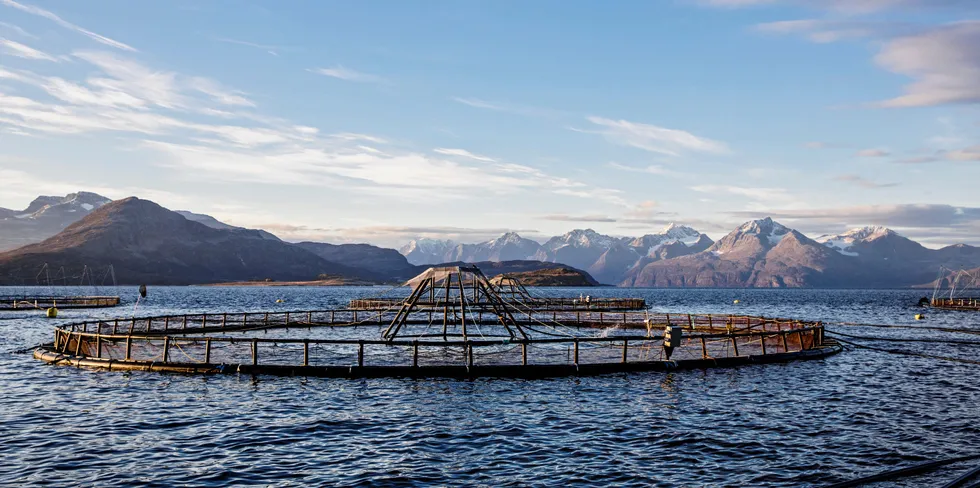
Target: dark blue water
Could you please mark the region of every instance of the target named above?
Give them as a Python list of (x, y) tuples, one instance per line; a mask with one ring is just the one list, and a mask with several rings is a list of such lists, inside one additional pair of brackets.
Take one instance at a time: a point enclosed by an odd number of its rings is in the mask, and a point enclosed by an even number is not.
[[(237, 376), (186, 376), (136, 372), (99, 372), (44, 365), (27, 355), (4, 352), (51, 340), (52, 327), (61, 322), (133, 314), (135, 288), (115, 290), (127, 299), (120, 308), (94, 311), (63, 311), (58, 320), (42, 319), (39, 312), (0, 314), (0, 485), (379, 485), (552, 486), (562, 484), (684, 486), (816, 486), (918, 462), (980, 452), (980, 411), (977, 407), (980, 366), (852, 348), (826, 360), (702, 371), (627, 374), (544, 380), (348, 380)], [(930, 312), (923, 323), (912, 320), (920, 291), (706, 290), (567, 290), (601, 296), (643, 296), (657, 311), (739, 313), (821, 320), (980, 329), (980, 314)], [(149, 300), (139, 306), (138, 315), (186, 312), (321, 308), (342, 305), (350, 297), (377, 293), (372, 288), (151, 288)], [(865, 341), (867, 345), (969, 359), (977, 358), (975, 345)], [(980, 340), (977, 336), (920, 330), (831, 327), (850, 334), (882, 337)], [(964, 465), (906, 481), (897, 486), (932, 486), (969, 467)]]

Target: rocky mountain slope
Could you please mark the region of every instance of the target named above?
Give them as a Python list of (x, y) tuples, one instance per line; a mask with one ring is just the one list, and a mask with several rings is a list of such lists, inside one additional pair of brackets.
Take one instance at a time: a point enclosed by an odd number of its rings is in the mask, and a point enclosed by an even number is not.
[(55, 196), (40, 196), (33, 201), (22, 211), (0, 208), (0, 251), (12, 249), (41, 241), (56, 234), (87, 215), (92, 211), (112, 201), (98, 194), (87, 192), (76, 192), (63, 197)]
[[(177, 210), (176, 212), (187, 219), (193, 221), (198, 222), (212, 228), (228, 230), (254, 230), (230, 225), (220, 221), (209, 215), (194, 213), (189, 211)], [(278, 237), (264, 230), (258, 229), (254, 229), (261, 237), (272, 240), (280, 240)]]
[(405, 256), (393, 249), (388, 249), (366, 244), (343, 244), (339, 245), (315, 242), (300, 242), (295, 245), (316, 255), (328, 261), (370, 271), (386, 281), (391, 280), (405, 280), (419, 273), (419, 267), (409, 263)]
[(53, 268), (64, 266), (68, 273), (80, 273), (83, 266), (104, 266), (112, 263), (120, 284), (187, 284), (270, 279), (280, 281), (313, 279), (320, 274), (374, 277), (371, 272), (327, 261), (299, 247), (276, 240), (267, 239), (258, 231), (242, 229), (215, 229), (191, 220), (149, 201), (133, 197), (105, 204), (58, 234), (41, 242), (0, 254), (0, 284), (20, 284), (27, 275), (31, 277), (46, 263)]

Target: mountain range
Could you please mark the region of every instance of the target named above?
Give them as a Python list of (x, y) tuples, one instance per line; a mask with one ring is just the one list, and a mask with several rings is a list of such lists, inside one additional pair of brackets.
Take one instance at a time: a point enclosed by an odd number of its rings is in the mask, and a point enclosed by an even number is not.
[(635, 270), (651, 262), (690, 254), (702, 251), (712, 244), (711, 239), (690, 227), (671, 224), (659, 232), (638, 237), (614, 237), (600, 234), (591, 229), (577, 229), (550, 239), (543, 244), (522, 237), (515, 233), (506, 233), (495, 239), (475, 244), (461, 244), (451, 241), (422, 238), (410, 242), (399, 251), (412, 263), (420, 265), (452, 261), (474, 262), (479, 261), (532, 260), (565, 264), (575, 268), (587, 270), (599, 282), (610, 284), (620, 284)]
[[(171, 211), (151, 201), (131, 197), (88, 208), (82, 217), (69, 224), (60, 232), (39, 242), (0, 253), (0, 285), (35, 284), (39, 270), (46, 265), (51, 269), (63, 269), (66, 276), (79, 276), (86, 267), (96, 268), (111, 265), (121, 284), (179, 285), (249, 281), (309, 281), (326, 277), (371, 282), (401, 282), (420, 273), (427, 267), (411, 265), (398, 251), (365, 244), (287, 243), (265, 231), (230, 226), (205, 215)], [(491, 275), (510, 272), (558, 268), (563, 265), (533, 261), (478, 262)], [(65, 206), (70, 197), (56, 203)]]
[(0, 233), (7, 244), (32, 242), (0, 254), (0, 284), (20, 284), (30, 282), (44, 263), (54, 269), (75, 267), (113, 264), (116, 275), (126, 283), (183, 284), (257, 280), (298, 281), (327, 276), (379, 282), (401, 281), (422, 272), (428, 265), (474, 263), (487, 268), (487, 275), (567, 266), (586, 271), (601, 283), (642, 287), (909, 287), (931, 282), (941, 266), (957, 269), (980, 267), (980, 248), (961, 244), (931, 250), (885, 227), (867, 227), (812, 239), (769, 218), (747, 222), (716, 242), (691, 227), (672, 224), (657, 232), (637, 237), (614, 237), (579, 228), (541, 243), (511, 232), (482, 243), (469, 244), (417, 238), (398, 251), (366, 244), (288, 243), (267, 232), (228, 225), (209, 216), (186, 211), (175, 212), (136, 197), (115, 201), (85, 191), (61, 197), (39, 197), (22, 211), (0, 209)]

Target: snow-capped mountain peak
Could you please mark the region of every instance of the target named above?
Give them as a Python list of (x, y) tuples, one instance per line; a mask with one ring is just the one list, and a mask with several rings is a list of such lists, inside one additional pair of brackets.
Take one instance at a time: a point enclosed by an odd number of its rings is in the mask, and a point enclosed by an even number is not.
[(566, 246), (588, 248), (601, 248), (606, 249), (612, 246), (616, 240), (612, 237), (600, 234), (592, 229), (576, 229), (550, 241), (549, 242), (551, 250)]
[(851, 256), (857, 256), (860, 254), (853, 247), (855, 243), (873, 241), (885, 237), (899, 235), (892, 230), (882, 226), (867, 226), (860, 228), (852, 229), (837, 235), (825, 235), (815, 239), (819, 242), (844, 255)]
[(53, 212), (58, 213), (78, 213), (85, 214), (112, 201), (111, 199), (94, 193), (79, 191), (81, 192), (71, 193), (63, 197), (51, 196), (41, 196), (35, 199), (17, 218), (22, 219), (36, 219)]

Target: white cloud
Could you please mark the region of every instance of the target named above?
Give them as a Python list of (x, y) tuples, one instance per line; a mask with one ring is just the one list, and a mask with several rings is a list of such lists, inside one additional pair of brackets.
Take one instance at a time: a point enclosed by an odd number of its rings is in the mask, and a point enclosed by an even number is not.
[(19, 3), (13, 0), (0, 0), (0, 5), (2, 5), (20, 10), (24, 12), (46, 18), (53, 21), (64, 28), (78, 32), (100, 43), (119, 49), (134, 52), (138, 51), (135, 48), (123, 43), (98, 34), (66, 21), (55, 14), (51, 12), (32, 5)]
[(856, 153), (856, 156), (866, 158), (873, 158), (886, 157), (890, 155), (891, 153), (885, 150), (879, 149), (864, 149)]
[(12, 33), (18, 36), (25, 38), (34, 39), (38, 37), (31, 34), (22, 28), (16, 25), (4, 22), (0, 22), (0, 32), (7, 33)]
[(6, 39), (0, 38), (0, 47), (6, 54), (18, 57), (29, 59), (57, 62), (56, 58), (41, 51), (20, 43)]
[(779, 188), (755, 187), (745, 187), (729, 185), (699, 185), (690, 187), (691, 190), (701, 193), (718, 194), (729, 194), (747, 197), (753, 200), (762, 201), (789, 201), (793, 199), (791, 195), (785, 189)]
[(847, 183), (866, 189), (877, 189), (897, 186), (897, 183), (877, 183), (868, 179), (855, 174), (846, 174), (844, 175), (840, 175), (833, 178), (835, 181)]
[(364, 83), (388, 83), (385, 78), (375, 75), (361, 72), (346, 68), (340, 65), (329, 68), (319, 68), (310, 70), (311, 72), (339, 79), (348, 81)]
[[(803, 20), (791, 20), (770, 22), (756, 25), (755, 29), (760, 32), (774, 34), (798, 34), (805, 35), (809, 40), (819, 43), (830, 43), (846, 39), (863, 38), (868, 37), (885, 28), (883, 24), (864, 22), (829, 20), (805, 19)], [(887, 28), (895, 28), (888, 24)]]
[(974, 146), (959, 150), (949, 151), (945, 153), (947, 159), (955, 161), (980, 161), (980, 145)]
[(451, 100), (461, 104), (476, 108), (530, 117), (549, 118), (556, 118), (567, 114), (561, 111), (550, 109), (497, 101), (489, 101), (476, 98), (452, 97)]
[(648, 151), (673, 156), (686, 152), (728, 153), (729, 149), (724, 143), (701, 137), (682, 130), (664, 128), (652, 125), (621, 120), (613, 120), (594, 116), (588, 117), (589, 121), (601, 127), (597, 132), (613, 143), (634, 147)]
[(616, 169), (624, 171), (644, 173), (666, 176), (675, 176), (680, 175), (680, 173), (670, 170), (661, 165), (650, 165), (639, 167), (621, 164), (616, 162), (610, 162), (606, 166)]
[(281, 48), (275, 46), (256, 43), (228, 38), (223, 38), (219, 37), (214, 39), (219, 42), (241, 45), (250, 47), (262, 50), (273, 56), (279, 56), (278, 52)]
[(699, 0), (703, 5), (728, 8), (753, 7), (789, 4), (853, 15), (869, 14), (894, 9), (919, 9), (957, 7), (970, 8), (970, 0)]
[(438, 148), (433, 150), (435, 153), (452, 156), (457, 156), (485, 162), (495, 162), (496, 160), (485, 156), (474, 154), (464, 149)]
[(880, 102), (881, 107), (911, 107), (958, 103), (980, 103), (980, 21), (965, 21), (945, 25), (921, 34), (897, 38), (885, 43), (875, 60), (881, 66), (893, 72), (907, 76), (916, 81), (906, 86), (904, 95)]

